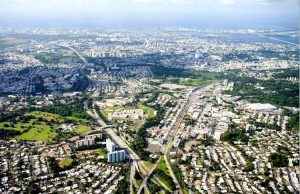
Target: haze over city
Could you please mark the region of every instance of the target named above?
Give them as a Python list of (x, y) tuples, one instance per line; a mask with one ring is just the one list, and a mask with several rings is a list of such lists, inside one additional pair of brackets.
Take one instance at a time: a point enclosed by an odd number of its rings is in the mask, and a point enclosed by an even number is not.
[(299, 39), (299, 0), (0, 0), (0, 194), (21, 193), (31, 194), (50, 193), (141, 194), (208, 194), (221, 193), (262, 194), (300, 193), (299, 112)]
[(133, 28), (176, 26), (203, 28), (247, 28), (278, 27), (299, 27), (299, 0), (200, 0), (100, 0), (1, 0), (0, 15), (0, 25), (9, 26), (51, 27), (97, 27), (114, 28), (118, 27)]

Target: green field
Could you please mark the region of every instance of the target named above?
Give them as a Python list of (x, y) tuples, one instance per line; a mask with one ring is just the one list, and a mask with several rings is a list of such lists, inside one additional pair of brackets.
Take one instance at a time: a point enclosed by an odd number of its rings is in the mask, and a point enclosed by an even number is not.
[(170, 176), (170, 174), (167, 167), (165, 162), (163, 157), (162, 159), (161, 157), (161, 161), (160, 159), (158, 166), (157, 164), (157, 169), (161, 169), (163, 172), (169, 176)]
[(196, 87), (199, 86), (206, 84), (212, 83), (214, 81), (212, 80), (207, 80), (202, 78), (194, 79), (187, 78), (185, 79), (180, 79), (179, 83), (178, 83), (179, 85), (192, 86)]
[(151, 67), (151, 71), (152, 71), (155, 77), (151, 80), (154, 85), (157, 83), (162, 83), (164, 82), (171, 83), (188, 86), (193, 86), (195, 87), (210, 83), (215, 81), (220, 78), (221, 75), (217, 73), (193, 70), (192, 69), (188, 69), (172, 68), (160, 66), (155, 66), (157, 67)]
[(40, 53), (35, 55), (35, 58), (42, 62), (42, 63), (47, 64), (56, 64), (60, 63), (62, 59), (68, 58), (72, 58), (72, 60), (79, 61), (80, 61), (79, 57), (73, 53), (71, 52), (72, 53), (65, 52), (67, 53)]
[(34, 112), (26, 113), (25, 116), (32, 116), (38, 119), (39, 118), (40, 118), (44, 119), (48, 121), (57, 122), (59, 123), (64, 121), (64, 118), (61, 116), (57, 114), (44, 112), (36, 111), (32, 111)]
[(141, 186), (142, 182), (142, 180), (141, 179), (137, 179), (136, 181), (139, 187)]
[(140, 103), (136, 106), (138, 107), (136, 108), (143, 109), (144, 113), (149, 117), (147, 118), (151, 118), (155, 116), (154, 113), (155, 111), (156, 110), (152, 108), (144, 105)]
[(143, 163), (146, 167), (148, 171), (152, 168), (154, 164), (148, 161), (143, 161)]
[(58, 134), (54, 131), (48, 126), (44, 123), (39, 124), (41, 125), (34, 125), (34, 127), (29, 130), (29, 131), (22, 134), (16, 137), (17, 140), (27, 140), (42, 141), (46, 141), (53, 142), (57, 135)]
[(59, 162), (59, 164), (60, 168), (64, 169), (65, 168), (71, 166), (73, 162), (73, 159), (69, 157), (68, 157), (66, 158), (65, 158)]
[(91, 130), (91, 127), (87, 126), (88, 121), (84, 119), (79, 119), (75, 117), (64, 117), (57, 114), (50, 113), (37, 111), (33, 111), (9, 120), (5, 122), (0, 122), (0, 128), (7, 130), (14, 130), (19, 131), (23, 134), (13, 137), (16, 139), (21, 140), (42, 141), (53, 142), (57, 140), (59, 129), (62, 123), (70, 123), (74, 124), (74, 132), (78, 134), (82, 134), (87, 132)]
[[(180, 85), (185, 86), (191, 86), (196, 87), (207, 84), (215, 82), (218, 78), (218, 76), (217, 74), (209, 73), (201, 73), (203, 74), (199, 74), (199, 76), (187, 77), (170, 77), (157, 79), (153, 79), (148, 82), (153, 85), (158, 85), (164, 83), (171, 83)], [(156, 81), (153, 81), (154, 80)]]
[(28, 41), (24, 39), (19, 38), (7, 37), (1, 37), (0, 35), (0, 49), (4, 49), (10, 47), (24, 44), (28, 43)]
[(173, 181), (170, 175), (170, 172), (169, 172), (165, 162), (164, 159), (165, 158), (161, 158), (155, 170), (154, 169), (153, 175), (154, 175), (170, 189), (173, 190), (175, 189), (175, 186)]
[(78, 134), (83, 134), (92, 130), (91, 127), (83, 125), (79, 125), (77, 129), (75, 129), (75, 132)]
[(107, 152), (105, 148), (99, 148), (95, 149), (81, 151), (78, 151), (79, 154), (95, 154), (95, 155), (107, 157)]

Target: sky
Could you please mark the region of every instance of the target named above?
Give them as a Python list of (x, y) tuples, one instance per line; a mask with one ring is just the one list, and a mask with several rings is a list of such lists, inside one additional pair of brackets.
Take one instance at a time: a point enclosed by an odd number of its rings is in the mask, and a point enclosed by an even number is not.
[(23, 27), (97, 27), (110, 28), (119, 27), (123, 28), (140, 27), (164, 27), (168, 26), (181, 27), (212, 28), (253, 28), (278, 27), (295, 27), (299, 28), (300, 14), (300, 0), (0, 0), (0, 26)]

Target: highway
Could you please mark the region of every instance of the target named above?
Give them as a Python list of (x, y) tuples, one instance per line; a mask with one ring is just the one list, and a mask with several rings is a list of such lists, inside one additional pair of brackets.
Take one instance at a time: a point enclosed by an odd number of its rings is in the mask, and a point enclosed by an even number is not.
[(83, 68), (88, 64), (87, 60), (77, 51), (73, 48), (67, 45), (57, 44), (58, 43), (53, 43), (54, 45), (62, 47), (69, 49), (75, 53), (83, 62), (83, 64), (80, 64), (78, 67), (79, 70), (81, 74), (84, 74)]
[[(90, 110), (87, 104), (87, 101), (84, 102), (84, 107), (87, 112), (90, 116), (96, 120), (101, 127), (105, 127), (106, 132), (119, 147), (125, 149), (129, 156), (133, 165), (131, 166), (130, 185), (130, 189), (133, 194), (133, 183), (136, 187), (136, 181), (134, 177), (135, 170), (139, 171), (143, 169), (138, 167), (140, 165), (146, 169), (144, 165), (141, 161), (139, 157), (110, 127), (107, 127), (106, 123), (102, 120), (95, 109)], [(190, 106), (191, 103), (195, 96), (195, 91), (196, 91), (205, 86), (202, 86), (193, 91), (188, 95), (186, 103), (184, 104), (179, 113), (174, 124), (171, 128), (171, 132), (167, 144), (166, 148), (163, 155), (165, 161), (168, 169), (176, 187), (180, 194), (183, 194), (183, 192), (179, 182), (174, 172), (173, 171), (169, 161), (169, 154), (173, 144), (175, 136), (177, 135), (180, 128), (180, 125), (183, 119), (185, 114)], [(143, 180), (141, 185), (139, 188), (137, 193), (140, 194), (144, 187), (147, 192), (148, 190), (147, 183), (149, 178), (156, 168), (162, 156), (161, 156), (158, 161), (149, 171), (145, 173), (146, 175)], [(81, 60), (86, 64), (88, 63), (86, 59), (79, 53), (71, 47), (64, 45), (59, 45), (68, 48), (78, 55)], [(91, 100), (99, 95), (98, 89), (96, 89), (90, 98)]]
[[(172, 147), (174, 140), (180, 129), (180, 125), (185, 115), (185, 114), (193, 101), (196, 100), (196, 91), (197, 91), (204, 88), (208, 86), (209, 85), (204, 85), (193, 90), (189, 95), (186, 102), (181, 109), (180, 112), (177, 117), (175, 122), (171, 128), (172, 134), (171, 133), (165, 149), (163, 152), (163, 156), (167, 167), (173, 180), (177, 190), (180, 194), (183, 194), (183, 191), (179, 182), (170, 164), (169, 157), (170, 151)], [(156, 168), (158, 164), (155, 164), (147, 174), (144, 179), (141, 186), (138, 191), (138, 194), (140, 194), (142, 190), (142, 188), (147, 186), (147, 182), (149, 178)]]
[[(172, 126), (170, 131), (174, 133), (171, 133), (165, 149), (163, 155), (168, 169), (176, 187), (176, 188), (179, 192), (181, 194), (183, 193), (182, 189), (176, 176), (171, 167), (169, 160), (169, 156), (170, 150), (172, 147), (175, 136), (178, 134), (180, 127), (180, 125), (183, 119), (185, 114), (190, 106), (195, 97), (195, 93), (199, 88), (198, 89), (191, 92), (188, 97), (186, 102), (181, 109), (179, 113), (173, 126)], [(157, 164), (155, 164), (147, 174), (144, 179), (141, 186), (138, 191), (138, 194), (140, 194), (142, 190), (142, 188), (146, 186), (149, 178), (156, 168), (157, 166)]]
[(147, 184), (147, 182), (149, 178), (153, 172), (156, 168), (159, 162), (162, 157), (161, 155), (160, 157), (155, 164), (149, 171), (145, 177), (144, 178), (141, 185), (138, 190), (137, 194), (140, 194), (142, 192), (143, 188), (145, 188)]
[(140, 162), (140, 159), (134, 152), (118, 135), (109, 127), (107, 127), (107, 124), (102, 120), (94, 109), (92, 110), (94, 111), (89, 110), (87, 105), (87, 101), (84, 102), (84, 107), (86, 108), (86, 112), (93, 118), (97, 121), (100, 126), (104, 128), (107, 133), (116, 144), (121, 148), (125, 149), (130, 158), (132, 162), (131, 170), (130, 175), (130, 193), (133, 193), (133, 183), (137, 188), (137, 186), (136, 182), (134, 178), (135, 170), (139, 170), (138, 163), (139, 160)]
[(263, 35), (259, 35), (259, 36), (273, 40), (280, 41), (278, 42), (283, 42), (289, 44), (297, 46), (299, 46), (299, 44), (294, 43), (287, 41), (276, 38), (270, 37)]
[[(135, 170), (139, 171), (137, 172), (143, 171), (144, 174), (148, 173), (144, 171), (143, 170), (140, 166), (146, 169), (148, 168), (146, 167), (145, 167), (140, 158), (119, 136), (115, 133), (111, 127), (110, 127), (103, 121), (95, 110), (95, 109), (90, 110), (88, 106), (87, 99), (84, 103), (84, 107), (86, 111), (91, 117), (95, 119), (102, 128), (105, 128), (106, 133), (111, 137), (111, 138), (120, 148), (125, 149), (131, 161), (132, 165), (131, 167), (130, 184), (131, 193), (133, 193), (133, 186), (134, 184), (136, 188), (138, 188), (135, 178), (134, 179)], [(97, 90), (91, 95), (90, 99), (97, 96)]]
[(84, 65), (88, 64), (87, 60), (77, 51), (73, 48), (67, 45), (57, 44), (55, 44), (55, 45), (67, 48), (73, 51), (84, 63)]
[(131, 161), (130, 174), (130, 193), (133, 193), (133, 184), (137, 189), (138, 187), (138, 186), (134, 177), (136, 171), (135, 170), (139, 171), (139, 164), (140, 164), (144, 165), (139, 161), (141, 161), (139, 157), (111, 128), (102, 120), (97, 112), (93, 106), (92, 111), (88, 106), (88, 100), (93, 100), (98, 97), (99, 93), (99, 89), (98, 88), (90, 95), (89, 99), (84, 102), (84, 108), (89, 115), (94, 119), (97, 121), (100, 126), (100, 127), (104, 128), (107, 133), (111, 138), (120, 148), (125, 149)]
[(178, 190), (180, 194), (183, 194), (183, 191), (179, 182), (170, 164), (169, 157), (170, 151), (172, 147), (174, 140), (180, 129), (180, 125), (185, 115), (185, 114), (190, 106), (192, 101), (195, 97), (195, 92), (194, 90), (191, 94), (190, 93), (186, 102), (180, 112), (177, 118), (176, 117), (176, 121), (174, 124), (171, 129), (171, 131), (174, 131), (171, 135), (167, 143), (167, 146), (164, 152), (164, 156), (165, 162), (172, 178), (177, 190)]

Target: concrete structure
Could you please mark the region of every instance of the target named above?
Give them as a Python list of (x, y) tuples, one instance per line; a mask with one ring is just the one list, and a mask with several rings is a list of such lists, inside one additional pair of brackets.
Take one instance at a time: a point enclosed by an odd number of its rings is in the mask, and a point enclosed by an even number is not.
[(108, 151), (109, 152), (114, 152), (115, 150), (115, 144), (110, 140), (112, 139), (106, 139), (106, 148)]
[(258, 112), (277, 112), (278, 110), (278, 108), (268, 103), (262, 104), (264, 103), (251, 103), (246, 105), (246, 109)]
[(223, 85), (226, 86), (228, 85), (228, 79), (224, 79), (223, 81)]
[(129, 110), (117, 110), (111, 115), (111, 119), (127, 119), (132, 120), (130, 119), (134, 120), (142, 118), (142, 117), (144, 114), (143, 110), (141, 109), (131, 109)]
[(76, 147), (86, 146), (90, 146), (95, 144), (95, 140), (93, 139), (84, 139), (76, 141)]
[(93, 135), (89, 135), (85, 136), (85, 139), (79, 140), (76, 141), (76, 147), (86, 146), (90, 146), (96, 144), (96, 139), (100, 139), (102, 138), (102, 134), (91, 134)]
[(102, 139), (102, 134), (91, 134), (93, 135), (89, 135), (85, 136), (85, 139), (94, 139), (92, 140), (98, 139)]
[(114, 163), (124, 161), (126, 156), (125, 150), (119, 150), (121, 151), (116, 151), (108, 153), (108, 163)]

